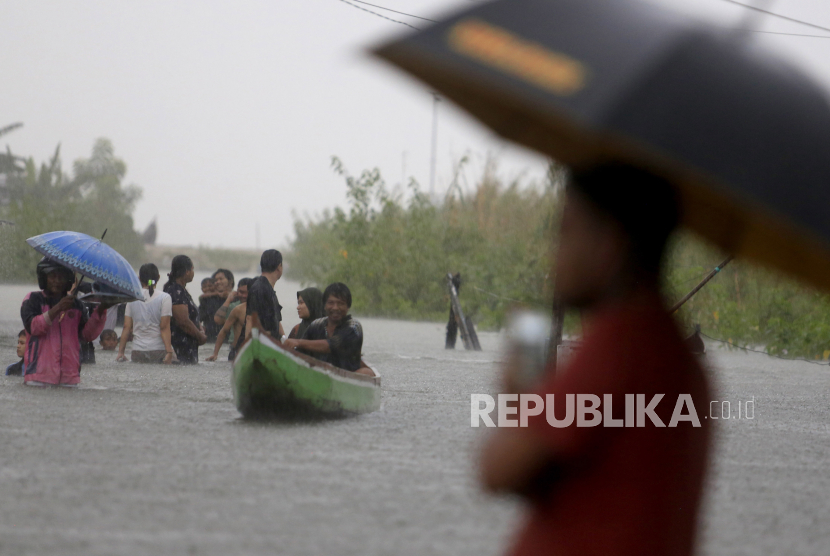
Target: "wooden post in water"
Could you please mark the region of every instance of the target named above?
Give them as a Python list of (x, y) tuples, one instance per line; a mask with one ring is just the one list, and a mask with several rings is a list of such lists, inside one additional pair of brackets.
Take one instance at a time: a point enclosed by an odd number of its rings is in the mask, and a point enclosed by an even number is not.
[(463, 314), (458, 297), (458, 293), (452, 280), (452, 273), (447, 273), (448, 286), (450, 295), (451, 305), (453, 312), (454, 318), (461, 336), (465, 349), (470, 350), (474, 348), (467, 325), (467, 322)]
[(469, 316), (465, 316), (465, 321), (467, 325), (467, 330), (470, 337), (471, 342), (472, 346), (475, 351), (482, 351), (482, 350), (473, 321)]

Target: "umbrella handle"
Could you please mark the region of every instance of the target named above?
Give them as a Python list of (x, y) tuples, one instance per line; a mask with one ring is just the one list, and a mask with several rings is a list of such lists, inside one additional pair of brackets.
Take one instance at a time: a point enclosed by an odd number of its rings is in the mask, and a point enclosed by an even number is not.
[(74, 292), (73, 296), (77, 299), (80, 289), (79, 291), (79, 286), (83, 279), (83, 275), (77, 274), (76, 273), (76, 277), (74, 287)]

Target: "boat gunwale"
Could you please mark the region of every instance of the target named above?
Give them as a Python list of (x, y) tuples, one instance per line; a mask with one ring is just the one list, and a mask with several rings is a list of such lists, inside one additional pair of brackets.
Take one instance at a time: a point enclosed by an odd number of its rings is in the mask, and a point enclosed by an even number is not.
[(344, 379), (348, 382), (355, 381), (361, 383), (360, 386), (372, 386), (377, 388), (381, 388), (381, 377), (378, 372), (361, 358), (362, 363), (373, 371), (376, 376), (370, 376), (350, 371), (345, 370), (307, 355), (300, 353), (293, 353), (277, 345), (266, 336), (258, 334), (258, 330), (254, 329), (250, 340), (244, 344), (237, 354), (233, 364), (235, 366), (237, 361), (241, 356), (252, 344), (252, 340), (256, 339), (261, 344), (282, 354), (292, 359), (297, 363), (309, 369), (331, 375), (333, 375), (332, 378), (340, 380)]

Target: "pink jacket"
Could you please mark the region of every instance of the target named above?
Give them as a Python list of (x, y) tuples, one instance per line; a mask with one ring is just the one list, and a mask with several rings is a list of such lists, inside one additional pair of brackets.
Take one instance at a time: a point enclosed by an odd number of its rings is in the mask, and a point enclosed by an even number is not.
[[(106, 313), (100, 315), (97, 310), (92, 312), (85, 324), (83, 318), (83, 306), (77, 301), (76, 306), (50, 321), (48, 317), (49, 306), (43, 292), (31, 292), (24, 300), (21, 312), (27, 332), (26, 337), (27, 343), (24, 358), (24, 382), (36, 381), (48, 384), (59, 384), (72, 385), (80, 383), (80, 345), (79, 332), (85, 341), (93, 341), (103, 331), (106, 320)], [(37, 305), (40, 305), (39, 313), (32, 318), (30, 313), (37, 312)], [(31, 320), (27, 323), (27, 312)]]

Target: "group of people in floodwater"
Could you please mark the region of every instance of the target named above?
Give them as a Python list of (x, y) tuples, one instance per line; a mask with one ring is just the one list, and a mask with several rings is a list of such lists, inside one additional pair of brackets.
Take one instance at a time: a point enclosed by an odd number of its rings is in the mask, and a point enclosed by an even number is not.
[(103, 350), (118, 350), (117, 361), (127, 362), (127, 343), (132, 342), (129, 358), (133, 362), (189, 365), (198, 363), (198, 347), (214, 341), (213, 353), (206, 360), (215, 362), (225, 342), (230, 344), (228, 359), (232, 362), (254, 328), (284, 349), (294, 350), (348, 371), (372, 375), (361, 359), (363, 336), (362, 325), (349, 314), (352, 302), (351, 292), (345, 284), (338, 282), (328, 285), (323, 291), (311, 286), (297, 293), (297, 311), (301, 322), (285, 336), (282, 321), (282, 311), (274, 287), (283, 274), (283, 260), (280, 251), (270, 249), (263, 252), (260, 261), (261, 276), (240, 279), (237, 284), (231, 271), (222, 268), (201, 282), (202, 294), (197, 305), (185, 287), (194, 279), (195, 268), (187, 255), (174, 256), (166, 283), (159, 288), (160, 272), (155, 264), (147, 263), (140, 267), (139, 276), (145, 299), (126, 303), (121, 339), (108, 325), (108, 313), (113, 316), (115, 307), (109, 303), (87, 304), (76, 298), (75, 272), (45, 257), (36, 268), (40, 290), (26, 295), (20, 308), (24, 329), (19, 333), (17, 354), (22, 360), (7, 367), (6, 375), (23, 375), (25, 384), (75, 386), (80, 382), (80, 370), (93, 341), (98, 338)]
[[(481, 447), (480, 480), (489, 492), (518, 494), (530, 501), (530, 511), (510, 553), (517, 556), (545, 554), (691, 556), (712, 443), (713, 420), (699, 419), (695, 408), (708, 408), (712, 397), (707, 372), (687, 347), (661, 295), (662, 269), (670, 238), (682, 217), (681, 196), (665, 178), (637, 167), (611, 162), (573, 170), (568, 182), (557, 247), (555, 289), (562, 305), (581, 312), (586, 320), (581, 342), (570, 359), (558, 368), (554, 357), (543, 372), (529, 364), (523, 348), (508, 351), (498, 390), (513, 398), (499, 398), (498, 423)], [(232, 330), (235, 351), (254, 328), (287, 349), (297, 349), (349, 371), (365, 372), (361, 362), (362, 328), (349, 314), (351, 294), (343, 283), (330, 284), (323, 293), (311, 287), (298, 293), (298, 314), (303, 320), (285, 340), (274, 284), (282, 276), (282, 255), (270, 249), (261, 255), (261, 276), (240, 282), (235, 294), (233, 274), (219, 270), (202, 291), (203, 316), (184, 287), (193, 279), (193, 263), (183, 254), (175, 258), (162, 293), (156, 289), (159, 273), (155, 265), (144, 265), (139, 272), (145, 299), (128, 304), (118, 359), (123, 359), (128, 337), (133, 336), (132, 361), (197, 363), (199, 346), (209, 341), (203, 323), (212, 319), (220, 327), (211, 360)], [(25, 329), (18, 344), (26, 383), (74, 385), (79, 379), (81, 341), (92, 342), (105, 328), (107, 303), (90, 311), (72, 295), (72, 272), (47, 259), (37, 266), (40, 290), (27, 295), (20, 310)]]

